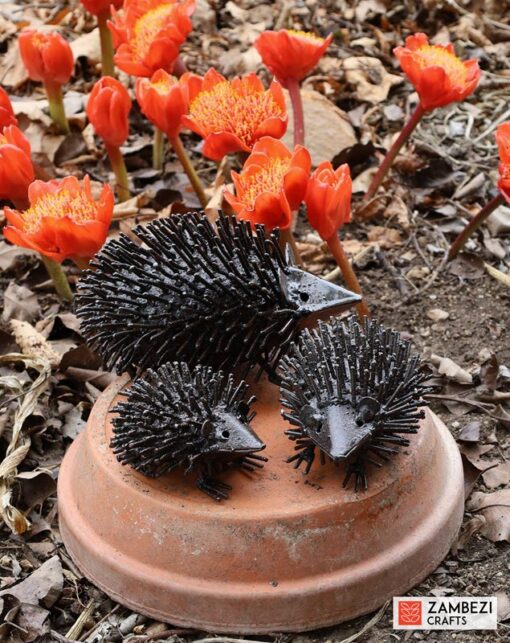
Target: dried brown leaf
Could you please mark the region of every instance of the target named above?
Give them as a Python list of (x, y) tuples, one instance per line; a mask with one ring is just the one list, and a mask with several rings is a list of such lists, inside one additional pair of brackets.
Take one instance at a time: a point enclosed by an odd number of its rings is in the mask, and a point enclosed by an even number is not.
[(379, 59), (365, 56), (357, 56), (344, 59), (343, 64), (347, 82), (355, 86), (357, 98), (362, 101), (366, 101), (372, 103), (380, 103), (387, 99), (389, 92), (392, 87), (400, 84), (404, 81), (403, 77), (388, 73)]
[(469, 512), (480, 512), (486, 520), (486, 524), (482, 527), (481, 532), (485, 537), (494, 542), (506, 541), (510, 542), (510, 489), (504, 489), (491, 493), (475, 492), (468, 501), (467, 508)]
[(11, 281), (4, 293), (3, 302), (3, 308), (2, 319), (5, 323), (11, 320), (30, 321), (34, 320), (40, 313), (40, 305), (36, 296), (31, 290), (24, 286), (18, 284), (14, 281)]
[[(347, 114), (337, 107), (323, 95), (313, 90), (303, 89), (302, 94), (307, 148), (311, 155), (314, 167), (324, 160), (331, 160), (343, 150), (352, 146), (357, 142), (356, 136)], [(293, 127), (292, 118), (290, 117), (287, 131), (282, 140), (288, 147), (293, 148)], [(290, 100), (286, 91), (287, 111), (291, 114)]]
[(0, 591), (0, 597), (8, 594), (15, 597), (22, 603), (27, 603), (33, 605), (42, 605), (43, 607), (50, 608), (55, 603), (62, 593), (63, 585), (63, 575), (62, 566), (59, 557), (55, 555), (44, 563), (24, 580), (17, 584)]

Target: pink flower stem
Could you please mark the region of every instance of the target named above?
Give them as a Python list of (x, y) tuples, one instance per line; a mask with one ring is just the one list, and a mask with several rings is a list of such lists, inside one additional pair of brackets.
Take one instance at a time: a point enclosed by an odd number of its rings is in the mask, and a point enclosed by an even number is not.
[(467, 241), (471, 236), (482, 224), (490, 215), (494, 210), (505, 202), (503, 194), (499, 193), (489, 201), (485, 205), (465, 227), (450, 246), (447, 259), (450, 261), (454, 259), (464, 247)]
[(204, 187), (183, 145), (179, 135), (169, 139), (169, 140), (183, 168), (186, 173), (191, 184), (199, 200), (203, 209), (207, 206), (209, 200), (206, 195)]
[(73, 294), (66, 276), (60, 264), (41, 254), (41, 258), (49, 275), (53, 282), (57, 294), (64, 300), (70, 302), (73, 300)]
[(155, 126), (154, 128), (153, 149), (153, 169), (161, 171), (163, 167), (164, 149), (164, 143), (163, 132), (159, 128)]
[(99, 13), (97, 16), (99, 30), (101, 51), (101, 72), (102, 76), (110, 76), (114, 78), (115, 74), (113, 56), (114, 55), (112, 39), (111, 33), (107, 25), (107, 22), (110, 18), (112, 16), (109, 8), (104, 11)]
[[(352, 292), (362, 295), (361, 287), (355, 273), (349, 260), (345, 253), (343, 246), (337, 233), (335, 233), (332, 237), (326, 240), (331, 253), (341, 271), (347, 286)], [(361, 301), (356, 307), (359, 318), (370, 317), (370, 312), (365, 302)]]
[(120, 201), (126, 201), (130, 199), (131, 195), (129, 189), (129, 179), (124, 160), (119, 147), (109, 145), (105, 143), (105, 145), (109, 158), (110, 162), (116, 178), (116, 191)]
[(425, 111), (419, 103), (410, 119), (406, 124), (393, 144), (387, 153), (377, 172), (374, 176), (372, 180), (365, 196), (365, 200), (369, 200), (375, 195), (386, 175), (398, 153), (411, 134), (414, 130), (425, 113)]
[(304, 145), (305, 136), (304, 117), (302, 99), (299, 81), (295, 79), (288, 79), (286, 85), (289, 92), (291, 102), (293, 111), (294, 141), (294, 145)]
[(49, 103), (49, 110), (51, 118), (57, 125), (62, 133), (65, 134), (71, 133), (65, 112), (61, 86), (60, 84), (47, 81), (45, 84), (45, 88)]

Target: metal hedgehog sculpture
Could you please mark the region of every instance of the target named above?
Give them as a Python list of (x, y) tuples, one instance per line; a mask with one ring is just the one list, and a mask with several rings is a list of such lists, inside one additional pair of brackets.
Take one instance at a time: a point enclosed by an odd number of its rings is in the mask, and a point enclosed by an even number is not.
[(417, 432), (419, 423), (424, 414), (419, 408), (427, 404), (422, 397), (433, 389), (424, 385), (427, 375), (420, 372), (420, 357), (411, 353), (410, 343), (401, 339), (399, 333), (385, 328), (375, 321), (365, 321), (363, 330), (351, 317), (346, 325), (337, 319), (328, 324), (322, 323), (312, 332), (305, 330), (280, 363), (281, 385), (281, 401), (286, 410), (281, 412), (294, 428), (285, 432), (296, 444), (297, 453), (288, 459), (297, 468), (305, 461), (305, 473), (309, 472), (315, 457), (315, 449), (319, 448), (321, 463), (325, 462), (326, 456), (335, 462), (347, 461), (345, 487), (354, 475), (355, 490), (367, 488), (366, 463), (379, 467), (402, 447), (410, 444), (406, 436)]
[(121, 464), (128, 464), (148, 477), (158, 477), (179, 467), (183, 468), (186, 474), (193, 470), (200, 471), (197, 487), (217, 501), (228, 497), (231, 486), (213, 478), (214, 474), (234, 463), (249, 472), (261, 467), (267, 458), (255, 454), (266, 447), (249, 426), (256, 413), (249, 410), (255, 398), (244, 399), (249, 385), (242, 381), (235, 387), (233, 375), (226, 376), (221, 372), (216, 373), (209, 367), (197, 366), (191, 371), (186, 363), (166, 364), (157, 371), (148, 370), (145, 379), (138, 379), (126, 392), (127, 400), (119, 403), (111, 412), (119, 414), (113, 418), (113, 437), (110, 445)]
[(271, 372), (298, 332), (299, 322), (308, 316), (343, 309), (359, 301), (359, 296), (297, 268), (279, 250), (277, 230), (266, 239), (264, 227), (258, 224), (253, 232), (250, 224), (222, 215), (213, 226), (204, 214), (188, 213), (159, 220), (133, 230), (144, 245), (140, 246), (124, 235), (108, 243), (92, 263), (94, 270), (86, 272), (80, 283), (76, 309), (85, 336), (110, 369), (115, 367), (118, 373), (128, 370), (154, 368), (173, 360), (185, 361), (192, 365), (203, 363), (231, 369), (244, 362), (249, 366), (259, 364)]

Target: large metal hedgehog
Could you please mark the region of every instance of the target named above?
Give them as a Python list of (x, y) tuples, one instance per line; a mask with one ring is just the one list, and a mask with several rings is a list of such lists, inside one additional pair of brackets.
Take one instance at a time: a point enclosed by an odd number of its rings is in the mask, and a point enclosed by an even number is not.
[(148, 370), (144, 379), (138, 379), (125, 392), (127, 400), (120, 402), (113, 410), (113, 437), (110, 445), (121, 464), (128, 464), (146, 476), (158, 477), (179, 467), (185, 474), (197, 469), (200, 474), (197, 481), (198, 488), (216, 500), (227, 498), (231, 487), (213, 477), (227, 466), (234, 464), (247, 471), (262, 467), (267, 458), (255, 454), (266, 447), (249, 426), (256, 413), (249, 409), (256, 398), (245, 399), (248, 387), (243, 380), (235, 386), (232, 374), (228, 376), (199, 365), (191, 371), (186, 363), (173, 363), (162, 366), (158, 371)]
[(322, 464), (328, 457), (336, 463), (347, 462), (345, 487), (353, 476), (355, 489), (367, 487), (367, 463), (379, 467), (401, 448), (409, 445), (408, 436), (417, 432), (419, 423), (425, 414), (419, 408), (427, 404), (422, 397), (433, 389), (423, 384), (428, 376), (420, 371), (420, 357), (411, 353), (410, 343), (402, 339), (397, 331), (386, 329), (375, 321), (366, 320), (363, 328), (351, 317), (346, 325), (337, 319), (327, 323), (319, 322), (318, 328), (312, 331), (305, 330), (280, 363), (279, 372), (281, 379), (281, 402), (286, 410), (281, 413), (293, 428), (285, 432), (296, 444), (296, 454), (289, 458), (296, 468), (305, 463), (305, 473), (309, 473), (318, 447)]
[(296, 338), (302, 321), (311, 316), (343, 310), (360, 300), (359, 296), (297, 268), (279, 249), (277, 230), (267, 237), (262, 224), (252, 230), (250, 224), (222, 215), (213, 226), (204, 214), (189, 213), (158, 220), (133, 231), (144, 245), (139, 245), (124, 235), (108, 243), (92, 263), (92, 270), (86, 272), (79, 285), (77, 312), (84, 334), (91, 346), (100, 354), (108, 368), (115, 368), (117, 373), (143, 371), (177, 359), (193, 365), (201, 362), (230, 370), (244, 363), (246, 367), (258, 364), (271, 373), (291, 342)]

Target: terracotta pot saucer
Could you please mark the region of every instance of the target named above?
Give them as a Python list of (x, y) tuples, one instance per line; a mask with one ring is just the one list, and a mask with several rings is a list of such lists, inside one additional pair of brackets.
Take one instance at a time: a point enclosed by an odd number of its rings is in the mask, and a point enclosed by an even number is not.
[(61, 467), (58, 489), (61, 534), (68, 551), (85, 576), (120, 603), (162, 621), (213, 632), (242, 633), (298, 632), (332, 625), (372, 611), (394, 595), (403, 594), (432, 572), (445, 556), (460, 527), (463, 510), (463, 475), (458, 449), (448, 430), (430, 410), (410, 446), (379, 471), (370, 471), (369, 491), (357, 493), (341, 487), (344, 472), (331, 464), (314, 466), (307, 477), (284, 462), (294, 447), (284, 434), (277, 388), (265, 382), (258, 389), (254, 428), (268, 446), (264, 454), (270, 459), (262, 471), (251, 475), (233, 469), (221, 477), (234, 486), (229, 500), (217, 504), (194, 487), (194, 479), (175, 472), (153, 481), (118, 463), (108, 445), (112, 430), (108, 413), (128, 379), (121, 379), (111, 385), (95, 404), (86, 429), (71, 446)]

